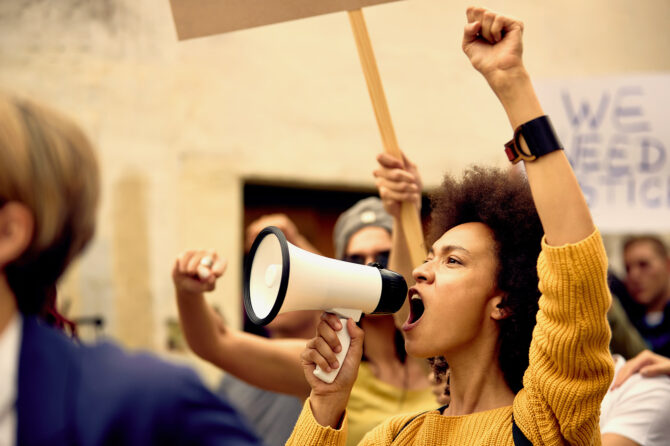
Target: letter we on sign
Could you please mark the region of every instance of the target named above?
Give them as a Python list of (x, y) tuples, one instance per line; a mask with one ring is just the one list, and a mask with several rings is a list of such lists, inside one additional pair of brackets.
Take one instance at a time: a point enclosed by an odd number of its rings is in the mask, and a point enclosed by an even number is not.
[(346, 10), (355, 10), (374, 5), (393, 2), (398, 0), (170, 0), (172, 10), (179, 40), (218, 34), (314, 16)]

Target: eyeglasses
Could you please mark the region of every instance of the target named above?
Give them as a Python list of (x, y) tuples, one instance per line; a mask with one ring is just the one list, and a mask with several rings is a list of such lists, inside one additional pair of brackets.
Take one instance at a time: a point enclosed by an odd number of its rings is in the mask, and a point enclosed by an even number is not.
[[(387, 268), (390, 252), (389, 250), (375, 253), (373, 263), (379, 264), (383, 268)], [(348, 262), (365, 265), (367, 256), (358, 254), (354, 254), (352, 255), (345, 255), (343, 260)]]

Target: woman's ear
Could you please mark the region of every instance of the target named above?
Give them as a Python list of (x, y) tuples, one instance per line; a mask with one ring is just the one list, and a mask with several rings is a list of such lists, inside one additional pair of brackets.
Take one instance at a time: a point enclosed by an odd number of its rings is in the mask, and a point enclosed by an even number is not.
[(497, 321), (505, 319), (510, 315), (508, 310), (502, 305), (503, 295), (499, 295), (491, 299), (492, 307), (491, 313), (491, 318)]
[(23, 204), (9, 201), (0, 208), (0, 268), (4, 268), (8, 264), (20, 257), (30, 245), (33, 237), (34, 229), (34, 218), (29, 208)]

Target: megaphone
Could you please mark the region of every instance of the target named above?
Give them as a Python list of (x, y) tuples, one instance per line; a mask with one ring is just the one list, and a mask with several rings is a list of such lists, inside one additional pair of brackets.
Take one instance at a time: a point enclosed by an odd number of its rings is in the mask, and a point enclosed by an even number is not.
[(373, 266), (356, 264), (324, 257), (299, 248), (288, 242), (281, 230), (271, 225), (263, 229), (255, 239), (245, 265), (244, 296), (244, 306), (249, 319), (257, 325), (266, 325), (280, 313), (299, 310), (321, 310), (337, 314), (341, 319), (343, 328), (337, 333), (343, 350), (336, 355), (340, 367), (326, 374), (318, 365), (313, 373), (324, 382), (331, 383), (337, 375), (349, 348), (350, 338), (345, 321), (350, 317), (358, 322), (362, 314), (390, 314), (400, 310), (406, 298), (407, 284), (400, 274)]

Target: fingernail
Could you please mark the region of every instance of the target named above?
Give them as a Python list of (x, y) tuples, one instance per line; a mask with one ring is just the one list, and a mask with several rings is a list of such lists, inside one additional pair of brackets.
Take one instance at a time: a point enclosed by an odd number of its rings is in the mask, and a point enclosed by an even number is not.
[(335, 353), (339, 353), (342, 349), (340, 345), (338, 345), (334, 350)]
[(332, 363), (331, 366), (333, 369), (337, 369), (339, 365), (340, 364), (336, 361)]

